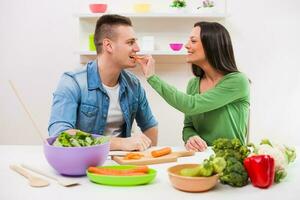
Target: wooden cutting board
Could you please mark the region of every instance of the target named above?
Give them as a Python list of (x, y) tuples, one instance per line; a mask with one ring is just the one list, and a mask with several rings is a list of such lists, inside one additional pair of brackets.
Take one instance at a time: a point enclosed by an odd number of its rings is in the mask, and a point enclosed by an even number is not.
[(112, 160), (122, 165), (147, 165), (163, 163), (172, 162), (176, 162), (178, 157), (181, 157), (192, 156), (196, 153), (192, 151), (177, 151), (173, 152), (170, 154), (163, 156), (155, 158), (151, 156), (151, 151), (147, 151), (149, 152), (138, 152), (144, 155), (145, 156), (140, 159), (136, 160), (124, 160), (124, 156), (112, 156)]

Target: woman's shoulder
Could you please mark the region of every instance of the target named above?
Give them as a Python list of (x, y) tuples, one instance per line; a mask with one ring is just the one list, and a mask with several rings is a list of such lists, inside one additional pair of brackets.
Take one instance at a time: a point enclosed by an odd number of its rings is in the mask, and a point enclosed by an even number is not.
[(188, 85), (192, 85), (198, 83), (199, 81), (199, 77), (195, 77), (197, 76), (193, 77), (189, 80)]
[(224, 76), (222, 80), (218, 85), (219, 87), (228, 88), (233, 88), (238, 91), (242, 93), (247, 96), (248, 94), (249, 96), (250, 88), (250, 81), (246, 75), (247, 74), (245, 74), (241, 72), (233, 72)]
[(233, 72), (231, 73), (230, 73), (224, 76), (223, 78), (223, 82), (233, 82), (237, 83), (236, 82), (240, 83), (249, 84), (250, 82), (249, 78), (242, 72)]
[(188, 82), (187, 88), (186, 90), (188, 94), (190, 94), (192, 90), (193, 91), (196, 90), (198, 88), (199, 82), (199, 77), (195, 77), (191, 78)]

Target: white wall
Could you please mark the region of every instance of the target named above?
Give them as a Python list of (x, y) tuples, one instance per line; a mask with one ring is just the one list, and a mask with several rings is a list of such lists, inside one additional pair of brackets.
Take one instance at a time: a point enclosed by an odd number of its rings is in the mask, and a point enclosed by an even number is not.
[[(72, 14), (82, 11), (88, 11), (88, 0), (71, 0), (67, 1), (53, 0), (49, 1), (27, 0), (0, 0), (0, 7), (0, 144), (41, 144), (31, 123), (8, 85), (8, 79), (13, 80), (21, 95), (45, 136), (47, 135), (47, 127), (53, 91), (62, 72), (79, 66), (79, 56), (73, 53), (77, 47), (78, 20)], [(281, 141), (288, 144), (295, 145), (300, 145), (299, 135), (300, 131), (298, 114), (300, 110), (297, 104), (300, 100), (300, 71), (297, 64), (297, 59), (300, 53), (300, 41), (298, 37), (300, 33), (300, 15), (298, 11), (300, 7), (300, 2), (296, 0), (263, 0), (228, 0), (227, 4), (229, 16), (225, 24), (231, 34), (234, 45), (237, 63), (242, 71), (246, 72), (252, 81), (251, 130), (251, 140), (256, 142), (265, 137)], [(181, 145), (182, 114), (176, 111), (159, 98), (148, 85), (144, 84), (148, 93), (150, 103), (159, 121), (160, 136), (159, 145)], [(186, 83), (191, 76), (189, 66), (161, 66), (157, 71), (162, 77), (182, 90), (186, 87)], [(131, 1), (127, 0), (108, 1), (111, 5), (111, 9), (128, 11)], [(156, 9), (161, 1), (151, 1)]]

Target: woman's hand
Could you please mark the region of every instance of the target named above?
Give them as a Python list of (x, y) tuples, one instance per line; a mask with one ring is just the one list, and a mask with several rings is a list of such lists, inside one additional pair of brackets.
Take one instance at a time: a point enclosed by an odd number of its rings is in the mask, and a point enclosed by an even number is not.
[(193, 136), (189, 138), (185, 145), (185, 147), (187, 150), (198, 151), (203, 151), (207, 149), (207, 145), (205, 141), (198, 136)]
[(141, 65), (142, 71), (145, 77), (148, 78), (153, 75), (155, 74), (155, 61), (151, 55), (148, 56), (138, 57), (137, 57), (136, 61)]

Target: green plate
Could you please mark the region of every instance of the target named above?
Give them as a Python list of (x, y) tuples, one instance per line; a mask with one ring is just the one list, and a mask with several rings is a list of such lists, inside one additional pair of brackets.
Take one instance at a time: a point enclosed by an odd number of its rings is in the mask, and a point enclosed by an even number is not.
[[(86, 171), (88, 177), (90, 181), (96, 183), (105, 185), (120, 186), (130, 186), (147, 184), (151, 182), (155, 177), (157, 172), (156, 171), (156, 170), (150, 168), (148, 174), (135, 176), (120, 176), (102, 175), (96, 174)], [(102, 168), (121, 169), (130, 169), (135, 167), (137, 166), (131, 165), (122, 165), (118, 166), (106, 166), (99, 167), (97, 168)]]

